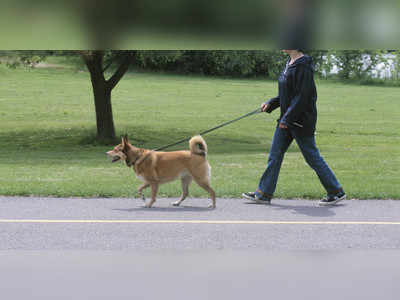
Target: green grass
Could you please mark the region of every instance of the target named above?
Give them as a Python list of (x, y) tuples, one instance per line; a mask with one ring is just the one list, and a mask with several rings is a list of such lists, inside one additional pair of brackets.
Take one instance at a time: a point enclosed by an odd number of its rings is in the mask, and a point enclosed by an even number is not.
[[(88, 73), (78, 72), (73, 68), (57, 69), (20, 69), (12, 70), (0, 65), (0, 175), (0, 194), (9, 195), (134, 197), (139, 182), (132, 171), (121, 164), (111, 164), (105, 153), (110, 147), (92, 145), (95, 130), (95, 117), (91, 86)], [(389, 198), (400, 199), (400, 117), (400, 89), (393, 87), (359, 86), (321, 81), (317, 82), (319, 98), (318, 104), (319, 116), (316, 139), (320, 150), (351, 198)], [(275, 95), (277, 91), (277, 82), (261, 80), (241, 80), (159, 74), (131, 73), (126, 75), (113, 92), (113, 110), (118, 135), (128, 133), (133, 142), (140, 147), (153, 148), (187, 137), (253, 110), (258, 107), (263, 100)], [(267, 153), (278, 115), (277, 111), (272, 114), (261, 114), (250, 117), (211, 133), (205, 136), (209, 149), (209, 160), (212, 167), (212, 184), (219, 197), (239, 197), (241, 192), (254, 190), (266, 165)], [(277, 188), (276, 197), (289, 198), (321, 198), (325, 193), (315, 174), (306, 164), (297, 146), (293, 144), (286, 155)], [(181, 193), (179, 181), (161, 186), (160, 195), (176, 197)], [(191, 196), (208, 196), (194, 183), (191, 188)], [(174, 149), (187, 149), (187, 144), (181, 144)]]

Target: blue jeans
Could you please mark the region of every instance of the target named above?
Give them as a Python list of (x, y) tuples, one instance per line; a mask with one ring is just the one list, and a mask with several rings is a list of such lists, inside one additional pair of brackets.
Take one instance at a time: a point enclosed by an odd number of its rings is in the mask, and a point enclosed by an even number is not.
[(260, 196), (268, 197), (271, 198), (275, 191), (281, 166), (285, 153), (292, 142), (295, 139), (307, 163), (317, 174), (321, 183), (327, 192), (328, 195), (336, 195), (342, 188), (331, 169), (329, 167), (320, 154), (315, 142), (315, 136), (304, 136), (296, 134), (295, 130), (282, 129), (277, 126), (273, 139), (269, 155), (267, 167), (260, 180), (257, 192)]

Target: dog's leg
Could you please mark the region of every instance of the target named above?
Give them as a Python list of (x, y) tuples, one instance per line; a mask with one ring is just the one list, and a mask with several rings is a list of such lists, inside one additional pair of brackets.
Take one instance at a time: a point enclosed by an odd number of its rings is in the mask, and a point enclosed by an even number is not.
[(150, 203), (146, 205), (147, 208), (151, 208), (152, 206), (156, 200), (156, 198), (158, 190), (158, 183), (152, 183), (150, 184), (152, 191), (152, 198)]
[(146, 188), (150, 186), (150, 184), (146, 182), (147, 183), (142, 184), (137, 190), (138, 193), (140, 198), (142, 198), (143, 201), (145, 201), (145, 198), (142, 191)]
[(216, 208), (216, 195), (214, 191), (211, 187), (209, 183), (208, 178), (206, 179), (196, 178), (195, 176), (194, 180), (195, 178), (196, 183), (210, 194), (210, 198), (212, 199), (212, 204), (209, 205), (209, 208)]
[(192, 177), (189, 175), (187, 175), (182, 177), (181, 176), (182, 194), (180, 200), (177, 201), (172, 203), (173, 206), (179, 206), (185, 199), (188, 195), (188, 191), (190, 183), (192, 182)]

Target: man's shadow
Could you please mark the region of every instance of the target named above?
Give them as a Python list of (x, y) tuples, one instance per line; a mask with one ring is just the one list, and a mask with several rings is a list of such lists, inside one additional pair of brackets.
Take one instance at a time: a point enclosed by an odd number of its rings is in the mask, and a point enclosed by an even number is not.
[(294, 205), (293, 205), (271, 204), (272, 207), (279, 209), (291, 210), (293, 214), (300, 214), (309, 216), (314, 217), (328, 217), (336, 215), (336, 214), (333, 209), (342, 206), (344, 206), (344, 204), (339, 204), (332, 206), (320, 206), (312, 205), (310, 206)]
[[(336, 215), (336, 214), (333, 209), (339, 207), (345, 206), (345, 204), (337, 204), (333, 206), (320, 206), (312, 205), (308, 206), (300, 205), (286, 205), (274, 203), (270, 203), (269, 207), (280, 210), (291, 210), (293, 214), (300, 214), (309, 216), (314, 217), (328, 217)], [(245, 204), (258, 204), (249, 202)], [(266, 204), (262, 204), (260, 205), (264, 205)]]

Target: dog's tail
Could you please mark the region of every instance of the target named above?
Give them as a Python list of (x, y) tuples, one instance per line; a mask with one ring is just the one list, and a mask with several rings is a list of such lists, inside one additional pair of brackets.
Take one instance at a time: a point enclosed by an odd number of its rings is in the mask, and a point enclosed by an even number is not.
[(207, 145), (204, 139), (199, 135), (192, 137), (189, 142), (189, 145), (191, 153), (203, 156), (206, 156), (208, 151)]

